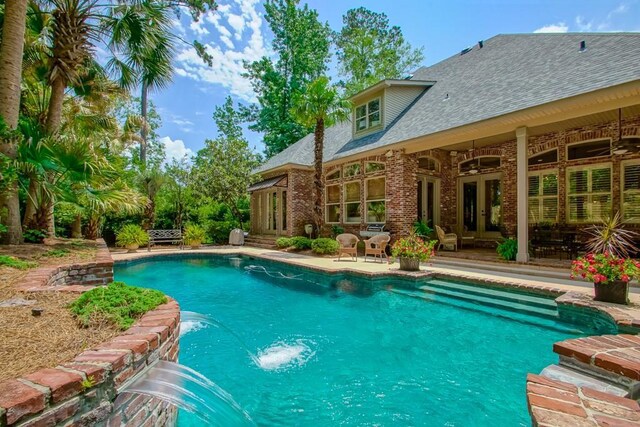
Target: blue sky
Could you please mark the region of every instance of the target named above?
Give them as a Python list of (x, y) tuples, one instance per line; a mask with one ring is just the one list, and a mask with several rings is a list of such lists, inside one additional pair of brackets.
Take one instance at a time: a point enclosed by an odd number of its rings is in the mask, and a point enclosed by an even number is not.
[[(424, 66), (434, 64), (481, 40), (503, 33), (627, 31), (640, 31), (640, 0), (577, 0), (516, 1), (500, 0), (471, 1), (453, 0), (444, 1), (376, 0), (309, 0), (309, 6), (318, 10), (321, 19), (328, 22), (332, 29), (339, 30), (342, 24), (342, 16), (348, 9), (364, 6), (373, 11), (386, 13), (392, 25), (399, 25), (408, 41), (414, 46), (423, 46), (425, 55)], [(175, 33), (187, 40), (197, 40), (206, 45), (214, 58), (213, 68), (205, 65), (188, 45), (182, 45), (176, 57), (174, 81), (169, 88), (151, 95), (164, 122), (159, 132), (168, 157), (180, 157), (193, 154), (204, 145), (205, 139), (216, 137), (216, 129), (211, 116), (216, 105), (220, 105), (229, 94), (238, 102), (249, 103), (256, 101), (249, 82), (241, 77), (243, 60), (252, 61), (271, 54), (270, 47), (271, 34), (263, 17), (264, 13), (263, 2), (256, 0), (219, 0), (219, 11), (207, 14), (197, 23), (192, 22), (187, 14), (174, 22)], [(252, 147), (261, 152), (264, 148), (259, 134), (246, 132)]]

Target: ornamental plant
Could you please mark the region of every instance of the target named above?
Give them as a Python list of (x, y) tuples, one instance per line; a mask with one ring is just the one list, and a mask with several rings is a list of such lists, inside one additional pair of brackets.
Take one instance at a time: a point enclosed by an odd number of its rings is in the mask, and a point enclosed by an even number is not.
[(189, 224), (185, 227), (184, 236), (184, 240), (186, 244), (191, 245), (200, 245), (204, 241), (206, 234), (205, 229), (199, 225), (195, 224)]
[(603, 283), (610, 284), (617, 280), (627, 283), (632, 279), (640, 277), (640, 262), (627, 258), (620, 258), (608, 252), (600, 254), (590, 253), (572, 262), (572, 272), (571, 277), (575, 278), (579, 276), (596, 284)]
[(142, 246), (148, 243), (148, 235), (140, 226), (133, 224), (127, 224), (117, 233), (116, 238), (116, 242), (118, 246), (122, 246), (124, 247), (134, 245)]
[(411, 232), (409, 236), (398, 240), (392, 246), (392, 255), (397, 258), (404, 258), (417, 259), (423, 262), (427, 261), (436, 254), (434, 248), (437, 242), (437, 241), (433, 240), (426, 242), (415, 234), (415, 232)]

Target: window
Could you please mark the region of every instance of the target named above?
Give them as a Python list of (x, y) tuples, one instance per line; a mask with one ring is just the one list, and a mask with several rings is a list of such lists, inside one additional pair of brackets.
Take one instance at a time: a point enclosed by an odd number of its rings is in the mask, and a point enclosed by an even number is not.
[(344, 201), (345, 223), (360, 223), (361, 217), (360, 188), (360, 181), (355, 181), (344, 184)]
[(385, 189), (385, 177), (370, 179), (365, 181), (366, 195), (366, 204), (367, 214), (366, 221), (370, 223), (373, 222), (377, 223), (384, 222), (386, 218)]
[(548, 151), (529, 157), (528, 162), (528, 166), (543, 165), (543, 164), (554, 163), (558, 161), (558, 152), (557, 148), (552, 150)]
[(287, 191), (282, 191), (281, 195), (282, 201), (282, 230), (286, 230), (287, 228)]
[(490, 156), (488, 157), (477, 157), (460, 163), (459, 166), (460, 172), (467, 172), (473, 169), (478, 170), (491, 169), (495, 169), (501, 167), (501, 158), (497, 156)]
[(341, 170), (339, 169), (332, 173), (328, 175), (327, 175), (326, 179), (329, 180), (335, 180), (340, 178), (341, 176)]
[(557, 171), (547, 171), (534, 172), (529, 174), (528, 183), (528, 193), (529, 223), (537, 223), (546, 222), (557, 223), (558, 219), (558, 176)]
[(600, 140), (584, 142), (573, 144), (567, 146), (567, 160), (574, 160), (594, 157), (603, 156), (610, 156), (611, 145), (610, 142), (607, 138), (606, 140)]
[(634, 161), (624, 162), (622, 165), (622, 216), (625, 221), (633, 223), (640, 223), (640, 161)]
[(340, 185), (330, 185), (326, 187), (325, 197), (326, 199), (326, 210), (325, 208), (326, 216), (326, 223), (340, 223)]
[(355, 176), (360, 174), (361, 170), (361, 168), (360, 163), (353, 163), (355, 164), (351, 164), (344, 167), (344, 177), (350, 177)]
[(385, 170), (385, 164), (380, 162), (367, 162), (365, 165), (365, 173), (367, 174)]
[(600, 164), (591, 166), (578, 166), (567, 169), (567, 213), (569, 222), (596, 222), (611, 214), (611, 164)]
[(440, 165), (438, 161), (432, 158), (428, 157), (420, 157), (418, 160), (418, 168), (420, 169), (437, 172), (440, 170)]
[(355, 113), (356, 133), (376, 126), (381, 125), (380, 97), (357, 107), (356, 106)]

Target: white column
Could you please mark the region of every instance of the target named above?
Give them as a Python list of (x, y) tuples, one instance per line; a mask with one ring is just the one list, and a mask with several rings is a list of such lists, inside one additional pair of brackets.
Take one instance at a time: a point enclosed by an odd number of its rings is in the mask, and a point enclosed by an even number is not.
[(525, 263), (529, 261), (528, 246), (528, 179), (527, 175), (528, 167), (528, 129), (524, 127), (516, 129), (517, 145), (516, 168), (517, 166), (517, 231), (518, 249), (516, 261)]

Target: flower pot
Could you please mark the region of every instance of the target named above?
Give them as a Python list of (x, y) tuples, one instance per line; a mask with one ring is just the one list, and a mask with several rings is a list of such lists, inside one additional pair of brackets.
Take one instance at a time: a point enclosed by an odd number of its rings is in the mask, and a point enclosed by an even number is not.
[(125, 245), (125, 247), (128, 251), (128, 253), (135, 253), (139, 246), (138, 244), (127, 244), (129, 245)]
[(416, 258), (409, 258), (401, 257), (400, 260), (400, 270), (407, 271), (419, 271), (420, 264), (420, 260)]
[(628, 298), (629, 286), (627, 282), (618, 280), (608, 283), (594, 283), (595, 296), (594, 300), (598, 301), (615, 303), (627, 305), (629, 301)]

